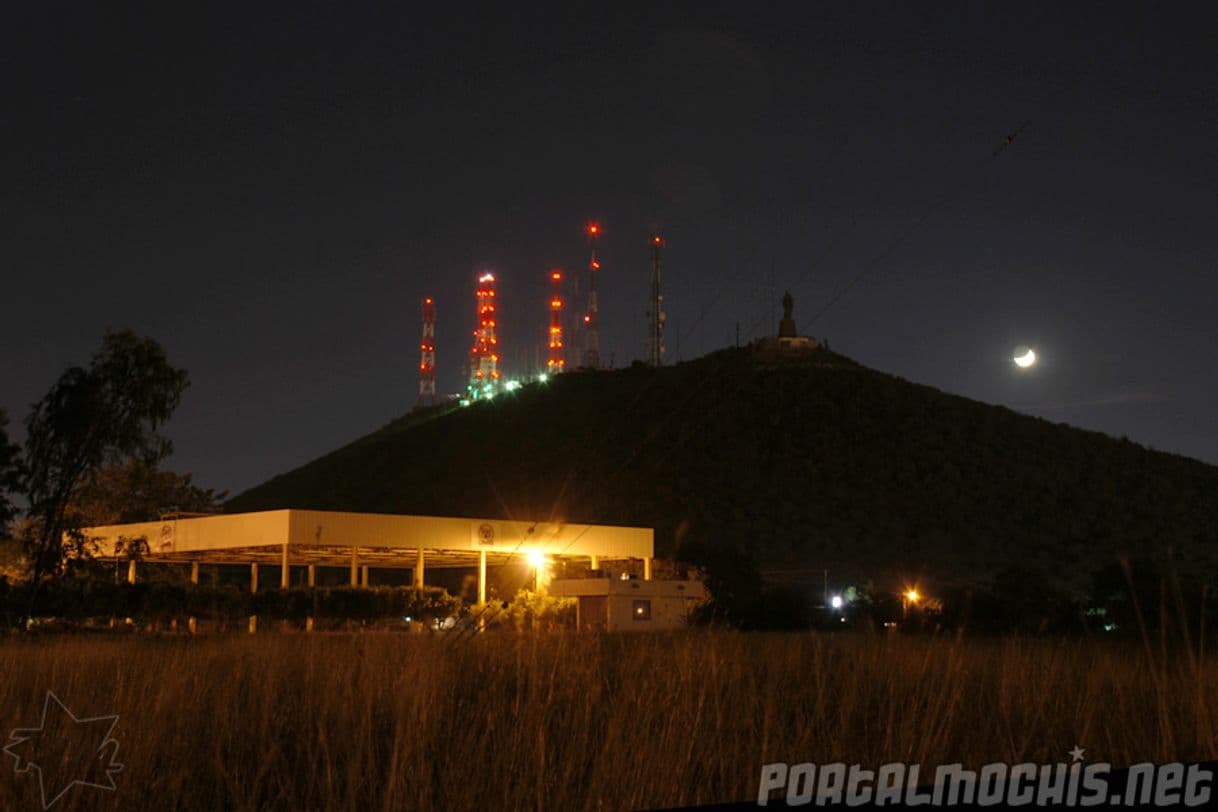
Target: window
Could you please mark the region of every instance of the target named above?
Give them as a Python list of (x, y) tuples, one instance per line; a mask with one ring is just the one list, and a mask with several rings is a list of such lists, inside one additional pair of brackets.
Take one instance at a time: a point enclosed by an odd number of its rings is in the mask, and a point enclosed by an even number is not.
[(644, 599), (632, 600), (632, 616), (635, 621), (649, 621), (651, 618), (651, 601)]

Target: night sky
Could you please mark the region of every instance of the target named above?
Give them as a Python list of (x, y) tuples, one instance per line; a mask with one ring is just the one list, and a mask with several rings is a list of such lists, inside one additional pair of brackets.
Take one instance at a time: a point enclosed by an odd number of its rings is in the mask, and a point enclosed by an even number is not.
[[(846, 4), (620, 5), (542, 10), (417, 3), (354, 11), (346, 3), (7, 3), (0, 12), (0, 55), (6, 76), (0, 245), (0, 403), (17, 425), (67, 365), (87, 362), (107, 326), (129, 327), (158, 339), (194, 382), (169, 428), (178, 450), (167, 466), (234, 493), (376, 428), (412, 407), (416, 396), (420, 297), (436, 297), (438, 389), (455, 393), (474, 322), (474, 273), (491, 268), (501, 277), (500, 324), (507, 373), (522, 373), (546, 324), (547, 271), (586, 262), (585, 223), (602, 223), (602, 355), (620, 367), (644, 355), (649, 233), (663, 230), (669, 359), (688, 358), (773, 331), (777, 299), (790, 288), (800, 329), (869, 366), (959, 394), (1218, 463), (1218, 317), (1218, 69), (1212, 21), (1171, 4), (1123, 10), (1117, 4)], [(1017, 344), (1034, 346), (1042, 363), (1018, 372), (1009, 358)]]

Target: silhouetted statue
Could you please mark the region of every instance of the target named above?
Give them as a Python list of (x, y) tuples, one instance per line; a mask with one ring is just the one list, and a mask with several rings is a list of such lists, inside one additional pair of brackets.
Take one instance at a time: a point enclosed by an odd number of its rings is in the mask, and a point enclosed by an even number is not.
[(778, 338), (792, 338), (797, 337), (796, 326), (792, 316), (793, 306), (793, 299), (789, 291), (786, 291), (782, 300), (784, 314), (779, 327)]

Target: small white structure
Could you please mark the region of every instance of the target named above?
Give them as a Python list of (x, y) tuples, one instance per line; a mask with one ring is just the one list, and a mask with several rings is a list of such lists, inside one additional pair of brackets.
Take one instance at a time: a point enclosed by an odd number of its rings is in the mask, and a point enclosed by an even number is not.
[(577, 626), (580, 630), (597, 631), (646, 631), (675, 629), (684, 626), (692, 605), (705, 599), (705, 591), (701, 582), (684, 580), (646, 580), (592, 577), (584, 579), (564, 579), (551, 581), (548, 591), (550, 595), (578, 598)]

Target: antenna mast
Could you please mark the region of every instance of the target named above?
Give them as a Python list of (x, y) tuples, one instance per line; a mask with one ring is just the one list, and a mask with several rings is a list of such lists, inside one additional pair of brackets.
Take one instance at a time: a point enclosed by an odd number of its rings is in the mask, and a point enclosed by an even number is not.
[(563, 275), (560, 270), (554, 269), (550, 275), (553, 289), (550, 301), (550, 324), (548, 338), (548, 354), (546, 366), (546, 375), (553, 375), (563, 372), (565, 368), (565, 354), (563, 336), (562, 315), (564, 304), (562, 297), (562, 285)]
[(583, 319), (585, 346), (582, 366), (592, 369), (600, 368), (599, 318), (597, 292), (597, 278), (600, 267), (596, 251), (600, 229), (598, 223), (591, 223), (587, 228), (591, 251), (589, 263), (589, 289), (587, 299), (587, 309)]
[(665, 352), (664, 339), (664, 329), (666, 317), (663, 308), (663, 298), (661, 286), (661, 255), (664, 242), (661, 235), (657, 234), (651, 237), (651, 255), (652, 263), (650, 305), (648, 313), (649, 325), (647, 356), (647, 363), (652, 366), (662, 366)]
[(486, 272), (478, 277), (478, 286), (476, 291), (478, 327), (474, 332), (475, 342), (470, 353), (470, 367), (469, 396), (473, 399), (493, 397), (498, 391), (500, 376), (497, 364), (499, 360), (496, 332), (496, 304), (495, 275), (490, 272)]
[(432, 297), (425, 297), (422, 303), (422, 326), (421, 357), (419, 369), (419, 393), (415, 408), (418, 409), (427, 406), (434, 406), (436, 402), (435, 387), (435, 347), (434, 343), (435, 331), (435, 307)]

